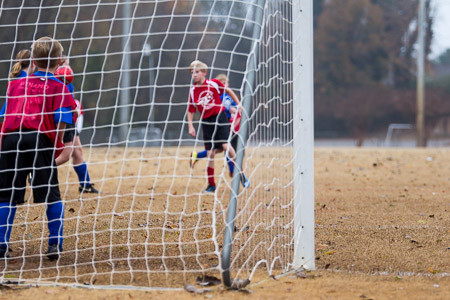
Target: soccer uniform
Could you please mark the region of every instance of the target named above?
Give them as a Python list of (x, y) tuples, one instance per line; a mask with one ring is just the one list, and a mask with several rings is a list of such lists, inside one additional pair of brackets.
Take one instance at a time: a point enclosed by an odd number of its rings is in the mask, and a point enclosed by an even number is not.
[[(201, 114), (202, 118), (201, 123), (203, 134), (205, 147), (205, 151), (191, 153), (191, 158), (190, 162), (191, 168), (199, 158), (206, 157), (206, 150), (217, 149), (222, 149), (222, 145), (228, 143), (228, 139), (230, 134), (230, 123), (233, 123), (233, 116), (229, 110), (234, 105), (237, 109), (237, 105), (231, 97), (225, 93), (225, 86), (217, 79), (207, 80), (200, 86), (195, 85), (191, 87), (190, 94), (188, 112), (195, 113), (197, 109)], [(205, 192), (215, 192), (214, 168), (207, 166), (208, 187)], [(236, 149), (238, 138), (236, 133), (239, 129), (239, 125), (233, 127), (233, 136), (231, 146)], [(240, 173), (240, 181), (245, 188), (249, 186), (250, 182), (242, 171)], [(233, 174), (234, 168), (234, 162), (227, 157), (227, 162), (230, 170), (230, 174)], [(237, 112), (234, 117), (240, 117)]]
[(227, 143), (229, 135), (229, 122), (223, 105), (220, 97), (224, 92), (225, 87), (220, 81), (216, 79), (206, 80), (201, 86), (193, 85), (190, 90), (188, 111), (194, 113), (198, 110), (201, 115), (201, 126), (203, 133), (204, 144), (206, 150), (217, 149), (222, 149), (222, 145)]
[(226, 112), (228, 119), (230, 119), (232, 115), (230, 111), (231, 108), (236, 108), (237, 110), (237, 105), (235, 101), (226, 93), (223, 93), (221, 97), (221, 100)]
[[(73, 114), (73, 120), (72, 124), (67, 124), (65, 130), (64, 134), (63, 139), (64, 144), (71, 143), (75, 143), (76, 136), (80, 134), (82, 129), (83, 113), (82, 107), (80, 101), (75, 99), (77, 111), (81, 113), (78, 115), (75, 111)], [(78, 177), (80, 182), (79, 191), (83, 193), (98, 193), (98, 190), (93, 187), (93, 184), (90, 183), (90, 178), (86, 162), (84, 161), (78, 165), (74, 165), (73, 167)], [(72, 82), (71, 82), (73, 78), (71, 78), (67, 87), (70, 93), (74, 96), (74, 87)], [(67, 78), (59, 76), (66, 71), (58, 73), (58, 70), (61, 70), (61, 68), (56, 71), (58, 76), (67, 83)], [(70, 72), (68, 73), (72, 74), (72, 71), (69, 66)]]
[[(227, 114), (228, 121), (232, 124), (235, 120), (236, 118), (240, 119), (240, 114), (237, 112), (233, 114), (230, 111), (231, 108), (235, 108), (237, 110), (238, 108), (236, 103), (227, 93), (223, 93), (221, 97), (223, 106), (224, 106), (226, 115)], [(239, 124), (234, 126), (234, 128), (232, 128), (232, 135), (230, 144), (235, 150), (237, 149), (238, 135), (237, 133), (239, 129)]]
[[(75, 124), (77, 117), (75, 113), (73, 115), (73, 122), (70, 124), (66, 124), (66, 127), (64, 133), (63, 139), (63, 143), (65, 144), (69, 142), (73, 142), (76, 134), (75, 125)], [(72, 83), (71, 83), (67, 85), (66, 85), (69, 91), (74, 98), (74, 88)], [(78, 102), (77, 105), (78, 107)]]
[(82, 124), (82, 115), (83, 113), (81, 109), (81, 104), (79, 100), (75, 99), (76, 104), (77, 108), (81, 113), (78, 117), (76, 113), (73, 113), (73, 120), (72, 124), (67, 124), (66, 127), (63, 138), (63, 143), (65, 144), (69, 142), (74, 142), (75, 136), (79, 136), (81, 129), (80, 124)]
[(7, 97), (8, 97), (2, 129), (2, 154), (0, 158), (0, 202), (12, 202), (16, 204), (23, 204), (27, 176), (30, 172), (34, 172), (33, 192), (34, 202), (54, 202), (60, 199), (56, 166), (54, 166), (54, 156), (60, 152), (64, 146), (57, 138), (57, 126), (58, 122), (72, 123), (72, 110), (76, 108), (73, 98), (65, 86), (50, 73), (37, 72), (27, 77), (9, 82)]
[[(28, 75), (25, 71), (21, 70), (18, 76), (14, 79), (13, 80), (25, 77)], [(6, 110), (6, 100), (4, 104), (5, 105), (3, 105), (1, 110), (0, 111), (0, 117), (4, 117)]]
[(0, 159), (0, 257), (8, 257), (10, 236), (18, 204), (24, 203), (27, 175), (33, 171), (32, 187), (34, 203), (47, 203), (46, 213), (48, 222), (49, 237), (48, 241), (49, 247), (46, 254), (49, 259), (57, 259), (63, 245), (63, 232), (64, 206), (61, 200), (55, 158), (58, 151), (62, 151), (63, 144), (57, 138), (57, 126), (58, 122), (72, 123), (72, 111), (76, 106), (73, 98), (65, 85), (53, 76), (53, 74), (39, 71), (25, 78), (11, 81), (8, 86), (6, 107), (1, 132), (2, 145)]

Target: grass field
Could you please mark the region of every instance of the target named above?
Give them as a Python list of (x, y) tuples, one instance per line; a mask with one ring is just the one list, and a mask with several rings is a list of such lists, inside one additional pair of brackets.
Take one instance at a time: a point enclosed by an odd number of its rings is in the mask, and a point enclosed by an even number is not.
[[(450, 151), (445, 149), (334, 149), (318, 148), (315, 152), (316, 270), (298, 278), (291, 273), (274, 281), (263, 271), (256, 271), (249, 288), (254, 294), (246, 296), (257, 299), (353, 299), (357, 298), (378, 299), (450, 299)], [(219, 204), (210, 196), (204, 196), (200, 193), (205, 187), (204, 162), (199, 163), (193, 174), (189, 174), (186, 157), (191, 149), (168, 149), (164, 154), (133, 151), (124, 154), (119, 148), (109, 151), (96, 149), (85, 157), (89, 160), (91, 176), (103, 193), (101, 198), (86, 195), (79, 201), (75, 175), (66, 166), (60, 169), (61, 190), (66, 200), (65, 252), (58, 263), (58, 267), (37, 255), (45, 246), (44, 207), (21, 207), (18, 212), (12, 237), (13, 259), (1, 265), (2, 272), (10, 278), (36, 278), (41, 281), (73, 282), (95, 284), (181, 286), (185, 283), (195, 284), (196, 273), (168, 272), (191, 268), (218, 276), (214, 271), (221, 244), (212, 242), (211, 218), (222, 219), (214, 213), (226, 209), (228, 187), (223, 181), (218, 192)], [(25, 299), (31, 295), (49, 296), (53, 299), (112, 298), (135, 298), (145, 296), (174, 297), (178, 299), (204, 297), (181, 291), (104, 291), (81, 289), (41, 287), (37, 288), (2, 291), (1, 297)], [(208, 296), (219, 299), (236, 299), (244, 296), (243, 292), (228, 292), (216, 287)], [(266, 173), (258, 170), (258, 163), (253, 163), (245, 169), (252, 175), (252, 184), (269, 179)], [(279, 174), (280, 182), (272, 185), (272, 189), (282, 186), (287, 177)], [(258, 161), (258, 156), (249, 150), (247, 156), (250, 161)], [(249, 205), (242, 205), (241, 211), (259, 209)], [(290, 170), (287, 162), (286, 168), (278, 170), (278, 174)], [(172, 174), (181, 174), (175, 181), (171, 180)], [(267, 199), (253, 191), (263, 203)], [(125, 224), (133, 230), (121, 230)], [(262, 157), (267, 162), (269, 154), (265, 153)], [(157, 160), (158, 156), (164, 156), (160, 164)], [(256, 232), (251, 224), (249, 232)], [(221, 180), (230, 182), (226, 175)], [(288, 260), (289, 254), (280, 253)], [(184, 259), (176, 258), (182, 252)], [(167, 246), (159, 245), (163, 239)], [(202, 256), (195, 256), (198, 249)], [(216, 204), (221, 209), (213, 209)], [(246, 236), (238, 232), (241, 238)]]

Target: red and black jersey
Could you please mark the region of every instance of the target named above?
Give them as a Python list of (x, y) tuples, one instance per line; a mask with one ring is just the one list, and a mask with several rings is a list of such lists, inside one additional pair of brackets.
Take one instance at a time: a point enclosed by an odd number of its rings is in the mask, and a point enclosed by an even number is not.
[(221, 97), (220, 97), (224, 92), (225, 87), (220, 81), (216, 79), (206, 80), (201, 86), (193, 85), (190, 90), (188, 112), (194, 113), (198, 110), (202, 114), (202, 118), (205, 119), (218, 114), (225, 109), (222, 104)]

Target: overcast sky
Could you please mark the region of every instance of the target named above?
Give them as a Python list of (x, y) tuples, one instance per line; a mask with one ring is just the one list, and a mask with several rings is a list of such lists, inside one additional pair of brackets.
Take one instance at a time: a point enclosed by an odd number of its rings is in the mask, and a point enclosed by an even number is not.
[(450, 0), (433, 0), (433, 5), (435, 13), (434, 34), (434, 38), (432, 44), (432, 50), (431, 57), (434, 58), (438, 56), (447, 49), (450, 49)]

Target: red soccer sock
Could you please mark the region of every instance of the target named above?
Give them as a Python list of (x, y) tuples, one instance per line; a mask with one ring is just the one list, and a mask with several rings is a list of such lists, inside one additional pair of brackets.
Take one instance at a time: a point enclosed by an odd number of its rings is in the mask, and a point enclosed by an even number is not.
[(208, 181), (209, 185), (214, 186), (215, 186), (214, 172), (214, 168), (208, 167), (207, 166), (207, 171)]

